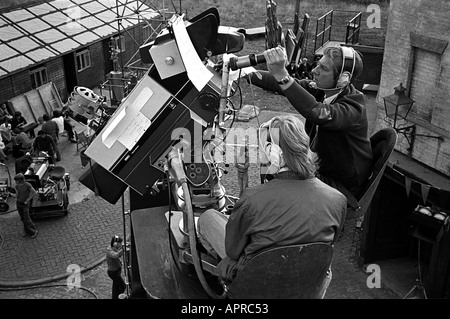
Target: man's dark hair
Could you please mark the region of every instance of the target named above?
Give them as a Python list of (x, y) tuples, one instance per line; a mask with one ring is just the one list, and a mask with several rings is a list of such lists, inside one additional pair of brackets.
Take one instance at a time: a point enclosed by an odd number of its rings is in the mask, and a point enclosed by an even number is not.
[(15, 175), (14, 180), (17, 181), (23, 181), (24, 179), (24, 174), (22, 173), (17, 173), (19, 174)]
[(124, 239), (117, 235), (114, 235), (111, 240), (110, 246), (113, 247), (115, 242), (120, 243), (123, 241), (123, 240)]

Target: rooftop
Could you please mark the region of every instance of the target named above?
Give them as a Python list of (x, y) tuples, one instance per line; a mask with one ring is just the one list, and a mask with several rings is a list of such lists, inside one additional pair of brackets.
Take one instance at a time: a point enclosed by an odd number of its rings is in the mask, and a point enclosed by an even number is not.
[(159, 13), (140, 1), (112, 0), (99, 1), (95, 0), (54, 0), (20, 8), (16, 7), (0, 10), (0, 78), (29, 67), (46, 61), (50, 59), (116, 34), (121, 31), (143, 22), (144, 20), (158, 17)]

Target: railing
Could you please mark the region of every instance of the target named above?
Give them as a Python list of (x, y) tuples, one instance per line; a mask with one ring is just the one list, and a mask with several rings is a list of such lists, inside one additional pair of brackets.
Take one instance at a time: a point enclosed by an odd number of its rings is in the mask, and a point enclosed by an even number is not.
[[(314, 47), (314, 52), (328, 42), (331, 38), (331, 31), (333, 15), (333, 10), (331, 10), (324, 15), (317, 19), (316, 26), (316, 31)], [(322, 22), (323, 26), (321, 33), (320, 31), (319, 33), (319, 26)], [(317, 46), (319, 37), (321, 37), (320, 45), (318, 48)], [(328, 33), (327, 40), (325, 41), (327, 31)], [(329, 25), (327, 27), (327, 21), (329, 21)]]
[(346, 44), (350, 44), (348, 43), (354, 44), (358, 43), (359, 39), (359, 34), (361, 22), (362, 13), (360, 11), (356, 16), (351, 19), (347, 24), (345, 42)]
[[(362, 13), (354, 11), (335, 10), (331, 10), (316, 20), (316, 31), (314, 45), (314, 52), (315, 52), (331, 41), (335, 41), (342, 42), (346, 44), (356, 44), (359, 40), (359, 35)], [(342, 17), (347, 13), (353, 13), (355, 14), (346, 24), (333, 24), (333, 20), (339, 22), (346, 17)], [(345, 28), (345, 39), (342, 29)], [(335, 13), (340, 13), (340, 16), (335, 16)], [(336, 30), (337, 28), (341, 29)]]

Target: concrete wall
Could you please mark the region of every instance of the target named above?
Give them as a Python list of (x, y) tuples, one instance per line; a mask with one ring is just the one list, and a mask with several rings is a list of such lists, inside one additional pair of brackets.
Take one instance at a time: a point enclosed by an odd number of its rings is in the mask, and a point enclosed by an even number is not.
[[(387, 31), (380, 88), (377, 99), (378, 107), (378, 114), (377, 127), (383, 127), (389, 125), (385, 116), (382, 96), (386, 96), (394, 92), (393, 88), (401, 82), (407, 87), (409, 96), (416, 101), (405, 125), (417, 124), (417, 134), (421, 134), (444, 137), (443, 142), (437, 139), (417, 136), (411, 154), (413, 158), (445, 174), (450, 176), (450, 92), (449, 88), (450, 80), (450, 48), (446, 45), (450, 40), (450, 22), (448, 15), (450, 5), (447, 0), (428, 1), (424, 0), (391, 0), (388, 26)], [(408, 154), (408, 144), (404, 136), (399, 135), (398, 150)]]

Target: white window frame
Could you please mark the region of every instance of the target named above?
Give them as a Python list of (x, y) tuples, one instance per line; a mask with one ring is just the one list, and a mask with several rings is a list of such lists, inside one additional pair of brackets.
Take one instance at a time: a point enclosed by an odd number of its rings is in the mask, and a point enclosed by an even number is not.
[(91, 63), (90, 52), (88, 48), (76, 52), (76, 64), (77, 72), (81, 72), (90, 67), (91, 67), (92, 64)]
[(34, 88), (36, 88), (48, 83), (48, 75), (46, 66), (40, 66), (29, 70), (32, 86)]

